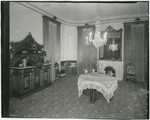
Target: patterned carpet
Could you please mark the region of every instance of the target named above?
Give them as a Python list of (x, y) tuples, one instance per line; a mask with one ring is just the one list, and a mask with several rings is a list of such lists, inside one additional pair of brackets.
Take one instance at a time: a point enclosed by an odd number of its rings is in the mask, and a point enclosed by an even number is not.
[(68, 75), (66, 79), (67, 80), (58, 81), (54, 82), (51, 86), (44, 89), (38, 92), (32, 94), (21, 100), (21, 99), (13, 97), (10, 98), (10, 117), (15, 118), (75, 118), (80, 119), (78, 118), (85, 119), (97, 119), (101, 118), (101, 119), (105, 118), (109, 119), (113, 118), (118, 119), (124, 118), (125, 119), (147, 119), (147, 111), (148, 113), (147, 104), (148, 106), (147, 97), (147, 91), (144, 87), (143, 83), (139, 83), (135, 84), (129, 81), (128, 83), (124, 82), (119, 82), (117, 91), (114, 92), (114, 96), (112, 101), (108, 104), (106, 100), (102, 97), (99, 97), (101, 95), (98, 95), (98, 99), (95, 103), (90, 103), (90, 97), (87, 90), (79, 99), (78, 95), (77, 82), (78, 76), (76, 75)]

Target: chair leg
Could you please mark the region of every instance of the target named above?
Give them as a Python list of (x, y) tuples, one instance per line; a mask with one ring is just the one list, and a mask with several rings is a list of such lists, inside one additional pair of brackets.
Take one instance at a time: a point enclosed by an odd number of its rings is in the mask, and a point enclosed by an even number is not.
[(128, 79), (127, 77), (126, 80), (126, 84), (128, 80)]
[(134, 79), (135, 85), (137, 82), (136, 78), (135, 77)]
[(135, 79), (133, 77), (133, 81), (135, 84)]
[(58, 77), (55, 77), (55, 83), (58, 79)]

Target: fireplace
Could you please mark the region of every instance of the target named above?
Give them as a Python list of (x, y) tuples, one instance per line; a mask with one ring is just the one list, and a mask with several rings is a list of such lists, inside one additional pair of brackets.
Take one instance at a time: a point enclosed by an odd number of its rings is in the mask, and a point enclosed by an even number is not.
[(108, 74), (115, 77), (115, 69), (113, 67), (109, 66), (104, 69), (106, 75), (107, 74)]
[(98, 60), (97, 65), (97, 70), (98, 72), (105, 71), (106, 74), (111, 74), (115, 77), (118, 78), (116, 79), (120, 81), (123, 80), (123, 62), (121, 61), (117, 61), (103, 60)]

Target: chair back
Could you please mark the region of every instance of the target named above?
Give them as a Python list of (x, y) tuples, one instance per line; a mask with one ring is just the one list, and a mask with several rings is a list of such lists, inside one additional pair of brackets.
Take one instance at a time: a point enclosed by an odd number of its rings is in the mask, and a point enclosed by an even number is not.
[(130, 62), (127, 66), (127, 74), (131, 74), (135, 75), (135, 66), (131, 63)]
[(59, 73), (59, 64), (56, 62), (54, 65), (55, 72), (56, 74)]

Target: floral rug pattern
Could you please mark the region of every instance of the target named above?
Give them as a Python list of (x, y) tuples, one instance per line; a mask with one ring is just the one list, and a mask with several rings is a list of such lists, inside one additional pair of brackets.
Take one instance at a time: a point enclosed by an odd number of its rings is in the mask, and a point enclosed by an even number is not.
[(10, 97), (10, 117), (13, 118), (65, 118), (86, 119), (102, 119), (104, 118), (109, 119), (113, 118), (118, 119), (147, 119), (148, 109), (148, 92), (143, 84), (144, 83), (140, 83), (134, 84), (135, 83), (129, 81), (127, 83), (123, 81), (118, 83), (118, 89), (114, 92), (114, 96), (112, 101), (109, 102), (111, 103), (107, 103), (106, 99), (104, 99), (102, 95), (100, 98), (98, 94), (98, 100), (94, 103), (90, 103), (90, 96), (87, 92), (80, 97), (78, 97), (78, 91), (77, 84), (78, 76), (76, 75), (67, 75), (66, 79), (62, 79), (61, 81), (56, 80), (58, 81), (53, 82), (51, 86), (48, 87), (30, 95), (22, 99), (21, 99), (14, 97)]

